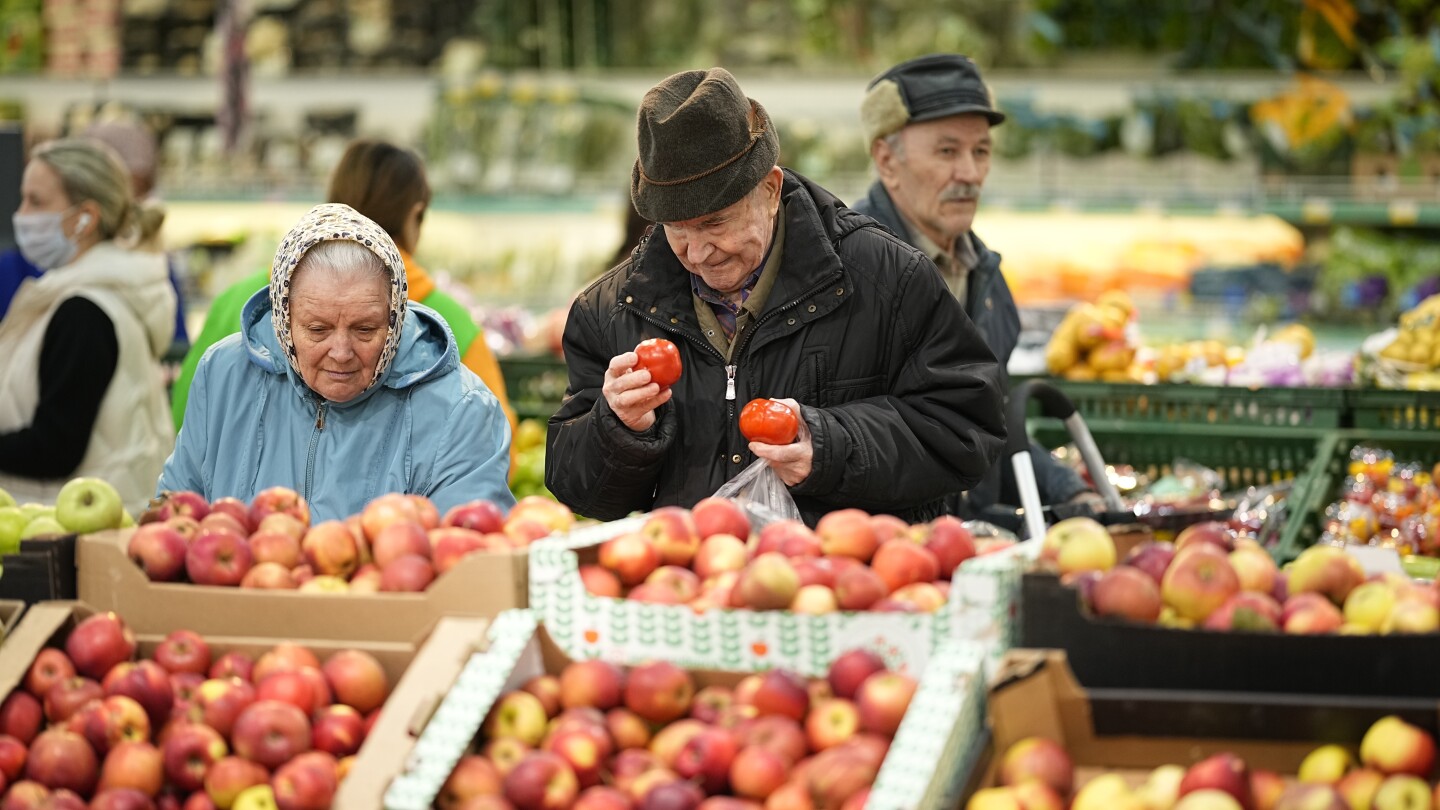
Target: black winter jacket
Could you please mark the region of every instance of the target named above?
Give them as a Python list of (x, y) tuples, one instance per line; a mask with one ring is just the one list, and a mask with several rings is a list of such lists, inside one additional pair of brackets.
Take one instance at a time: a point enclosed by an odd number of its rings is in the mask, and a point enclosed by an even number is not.
[[(979, 263), (970, 273), (966, 312), (998, 360), (1004, 389), (1008, 392), (1008, 378), (1005, 368), (1018, 342), (1020, 327), (1018, 310), (1000, 267), (1001, 257), (974, 237)], [(1018, 505), (1018, 492), (1014, 482), (1013, 466), (1008, 458), (1001, 458), (985, 478), (970, 491), (966, 499), (952, 499), (947, 505), (947, 511), (969, 517), (981, 516), (984, 509), (997, 504)], [(1030, 455), (1042, 501), (1048, 504), (1061, 503), (1088, 489), (1077, 473), (1059, 462), (1045, 449), (1032, 442)], [(882, 183), (876, 181), (865, 198), (855, 204), (854, 209), (873, 218), (905, 240), (913, 242), (914, 238)], [(1024, 430), (1024, 425), (1013, 425), (1011, 430)]]
[[(814, 454), (811, 476), (790, 490), (805, 520), (812, 525), (826, 512), (850, 506), (920, 522), (940, 514), (945, 497), (975, 485), (994, 463), (1005, 437), (999, 369), (989, 349), (924, 256), (807, 179), (786, 170), (780, 210), (786, 221), (781, 268), (761, 314), (736, 346), (732, 398), (727, 396), (727, 361), (699, 332), (689, 277), (659, 229), (625, 261), (582, 292), (570, 310), (563, 338), (570, 382), (564, 404), (548, 423), (546, 487), (579, 514), (605, 520), (663, 505), (690, 505), (713, 492), (755, 460), (738, 429), (738, 411), (753, 397), (795, 398), (812, 434)], [(651, 337), (670, 338), (680, 349), (684, 371), (651, 429), (637, 434), (618, 420), (600, 392), (608, 361)]]

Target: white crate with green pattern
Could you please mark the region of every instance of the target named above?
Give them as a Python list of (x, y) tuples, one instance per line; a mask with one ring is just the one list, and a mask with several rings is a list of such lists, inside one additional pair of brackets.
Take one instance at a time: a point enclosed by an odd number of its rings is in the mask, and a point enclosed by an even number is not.
[(1019, 587), (1020, 554), (1014, 548), (965, 562), (955, 575), (948, 604), (934, 614), (890, 612), (838, 612), (817, 617), (782, 611), (720, 609), (698, 612), (691, 608), (596, 596), (587, 592), (579, 575), (579, 551), (640, 527), (644, 518), (632, 518), (564, 536), (545, 539), (530, 547), (530, 607), (539, 613), (551, 636), (574, 658), (602, 658), (630, 665), (661, 658), (686, 666), (746, 671), (780, 666), (811, 676), (823, 675), (837, 655), (860, 645), (876, 650), (894, 668), (919, 674), (937, 644), (954, 637), (978, 642), (993, 659), (1011, 645)]

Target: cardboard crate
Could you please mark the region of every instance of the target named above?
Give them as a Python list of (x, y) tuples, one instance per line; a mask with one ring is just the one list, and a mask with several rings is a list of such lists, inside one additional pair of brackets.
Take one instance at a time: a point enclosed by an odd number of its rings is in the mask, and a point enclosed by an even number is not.
[(567, 536), (543, 540), (531, 547), (530, 605), (540, 614), (549, 633), (570, 656), (581, 658), (600, 656), (629, 665), (661, 657), (689, 667), (746, 670), (781, 666), (809, 676), (823, 675), (839, 652), (859, 645), (874, 649), (894, 668), (919, 674), (939, 642), (954, 638), (977, 642), (994, 658), (1010, 646), (1018, 593), (1020, 563), (1037, 548), (1027, 543), (965, 562), (954, 574), (948, 603), (932, 614), (845, 611), (815, 617), (782, 611), (712, 610), (697, 613), (693, 608), (594, 596), (586, 591), (578, 573), (580, 565), (596, 562), (600, 543), (640, 527), (646, 518), (637, 517), (573, 531)]
[(18, 600), (0, 600), (0, 645), (12, 634), (18, 625), (26, 607), (26, 603)]
[(1440, 682), (1414, 674), (1440, 668), (1440, 638), (1436, 634), (1376, 635), (1312, 635), (1171, 628), (1092, 616), (1082, 610), (1077, 590), (1061, 585), (1056, 574), (1029, 571), (1022, 576), (1019, 647), (1061, 649), (1067, 653), (1069, 667), (1087, 688), (1167, 689), (1321, 695), (1381, 694), (1413, 698), (1440, 698)]
[[(962, 776), (970, 774), (981, 727), (984, 693), (984, 651), (976, 644), (949, 640), (936, 649), (876, 780), (867, 806), (868, 810), (911, 810), (956, 806)], [(386, 810), (427, 810), (461, 756), (473, 748), (482, 723), (498, 696), (543, 673), (557, 674), (573, 660), (537, 622), (533, 611), (512, 611), (497, 618), (488, 631), (488, 645), (471, 658), (451, 687), (434, 680), (431, 689), (443, 698), (417, 741), (402, 774), (392, 782), (384, 797)], [(695, 669), (691, 671), (698, 687), (714, 684), (732, 686), (751, 671)], [(351, 807), (344, 792), (337, 798), (336, 807)]]
[[(288, 634), (274, 637), (228, 636), (214, 632), (210, 616), (187, 616), (186, 626), (203, 635), (216, 657), (230, 650), (258, 654), (285, 640), (311, 648), (322, 661), (341, 649), (356, 649), (370, 653), (381, 663), (393, 688), (375, 725), (357, 755), (349, 776), (342, 783), (334, 807), (361, 810), (382, 808), (381, 793), (392, 777), (399, 772), (412, 743), (408, 730), (412, 718), (424, 711), (433, 697), (432, 683), (439, 681), (449, 685), (460, 665), (471, 656), (475, 643), (483, 638), (488, 619), (460, 617), (442, 618), (418, 646), (390, 641), (345, 641), (299, 638)], [(4, 656), (0, 658), (0, 696), (8, 695), (23, 679), (36, 654), (47, 646), (60, 646), (74, 625), (98, 611), (92, 606), (77, 602), (49, 602), (31, 607), (4, 647)], [(165, 634), (136, 632), (140, 655), (148, 657)]]
[(1152, 769), (1166, 763), (1187, 766), (1220, 752), (1232, 752), (1251, 766), (1294, 775), (1304, 757), (1320, 745), (1335, 742), (1353, 750), (1372, 723), (1393, 713), (1435, 735), (1439, 721), (1432, 701), (1379, 698), (1337, 698), (1201, 692), (1087, 689), (1077, 682), (1062, 651), (1015, 649), (1005, 655), (986, 701), (991, 744), (968, 780), (966, 793), (997, 784), (998, 758), (1010, 745), (1029, 736), (1046, 736), (1065, 746), (1075, 763), (1077, 788), (1099, 773), (1118, 772), (1134, 785), (1142, 783)]
[(526, 553), (477, 553), (470, 555), (420, 593), (328, 594), (154, 582), (125, 554), (131, 529), (83, 536), (77, 549), (79, 599), (99, 609), (117, 612), (138, 632), (175, 629), (178, 618), (204, 616), (217, 635), (320, 638), (338, 640), (381, 640), (414, 644), (424, 637), (442, 616), (493, 617), (504, 610), (526, 606), (528, 561)]

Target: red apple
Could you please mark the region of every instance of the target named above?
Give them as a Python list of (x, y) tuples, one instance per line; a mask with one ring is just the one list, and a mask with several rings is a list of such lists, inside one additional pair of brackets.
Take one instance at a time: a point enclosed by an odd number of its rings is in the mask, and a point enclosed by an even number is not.
[(1136, 546), (1127, 554), (1125, 565), (1138, 569), (1148, 576), (1159, 586), (1167, 569), (1175, 557), (1175, 549), (1172, 544), (1152, 541), (1147, 541)]
[(253, 557), (244, 535), (227, 530), (203, 528), (189, 545), (186, 557), (186, 567), (190, 580), (198, 585), (238, 586), (253, 564)]
[(177, 516), (183, 516), (197, 521), (204, 518), (212, 509), (204, 497), (192, 491), (165, 492), (151, 503), (152, 507), (147, 511), (154, 520), (147, 521), (142, 516), (142, 523), (147, 523), (167, 520)]
[(227, 755), (227, 749), (224, 739), (213, 729), (205, 725), (187, 724), (177, 728), (161, 745), (165, 774), (168, 781), (181, 791), (196, 791), (202, 788), (205, 774), (212, 765)]
[(565, 708), (588, 706), (604, 710), (620, 705), (623, 697), (624, 671), (615, 665), (596, 659), (589, 659), (570, 663), (562, 670), (559, 679), (561, 705)]
[(789, 607), (800, 587), (799, 577), (791, 563), (784, 555), (777, 552), (759, 554), (741, 573), (734, 592), (745, 606), (759, 610), (781, 610)]
[(838, 809), (853, 796), (871, 785), (877, 775), (879, 764), (855, 749), (843, 746), (818, 753), (804, 774), (804, 780), (817, 806)]
[(25, 687), (31, 694), (42, 698), (55, 682), (66, 680), (76, 675), (75, 667), (68, 657), (62, 650), (55, 648), (45, 648), (38, 653), (26, 674)]
[(672, 769), (685, 745), (691, 739), (709, 727), (705, 724), (693, 719), (686, 718), (666, 725), (657, 730), (650, 743), (649, 750), (656, 758), (664, 770)]
[(504, 514), (496, 504), (485, 500), (474, 500), (454, 507), (446, 513), (441, 523), (443, 527), (454, 527), (468, 529), (483, 534), (501, 532), (504, 521)]
[(628, 533), (620, 535), (601, 544), (598, 554), (599, 564), (614, 572), (623, 584), (631, 586), (637, 585), (644, 581), (661, 563), (660, 553), (649, 538), (639, 533)]
[(953, 516), (945, 515), (933, 520), (923, 534), (923, 545), (935, 555), (939, 564), (941, 579), (949, 580), (954, 572), (963, 562), (976, 556), (977, 552), (973, 535), (963, 522)]
[(140, 791), (129, 788), (111, 788), (102, 790), (96, 794), (87, 806), (82, 800), (78, 807), (82, 810), (155, 810), (155, 804), (148, 795)]
[(117, 614), (107, 613), (93, 615), (83, 620), (71, 632), (66, 641), (66, 651), (77, 672), (92, 679), (102, 679), (113, 665), (132, 659), (137, 645), (134, 635)]
[(210, 678), (223, 678), (234, 677), (247, 682), (251, 681), (255, 663), (253, 658), (248, 654), (237, 651), (232, 651), (223, 654), (212, 664), (208, 673)]
[(1280, 774), (1273, 771), (1262, 769), (1251, 769), (1251, 791), (1255, 806), (1255, 810), (1274, 810), (1285, 790), (1285, 780)]
[(297, 590), (300, 584), (296, 580), (291, 570), (275, 562), (262, 562), (251, 568), (240, 581), (239, 587), (247, 589), (290, 590)]
[(26, 763), (26, 778), (38, 782), (52, 790), (65, 789), (89, 796), (97, 781), (99, 764), (94, 752), (85, 738), (71, 731), (52, 728), (38, 735), (30, 747)]
[(708, 793), (717, 793), (727, 789), (731, 766), (737, 752), (737, 746), (734, 737), (727, 731), (715, 727), (702, 731), (689, 740), (681, 750), (673, 766), (677, 774), (685, 779), (697, 781)]
[(276, 806), (280, 810), (330, 810), (339, 783), (333, 765), (318, 767), (307, 765), (302, 759), (285, 763), (278, 768), (271, 780)]
[(668, 593), (673, 602), (667, 599), (665, 603), (678, 604), (688, 603), (700, 595), (701, 580), (693, 570), (677, 565), (662, 565), (650, 574), (642, 585), (648, 588), (654, 588)]
[[(304, 536), (297, 538), (285, 533), (277, 532), (260, 532), (249, 537), (249, 544), (255, 564), (273, 563), (283, 567), (288, 571), (299, 565), (304, 558), (301, 542)], [(272, 520), (278, 516), (271, 516)]]
[(693, 698), (690, 714), (693, 718), (710, 725), (715, 725), (726, 710), (733, 705), (733, 692), (728, 688), (717, 685), (711, 685), (700, 689)]
[(503, 790), (503, 777), (492, 762), (482, 756), (468, 755), (461, 758), (442, 787), (435, 800), (439, 810), (458, 810), (464, 806), (466, 802), (474, 797), (501, 794)]
[(159, 728), (168, 718), (174, 702), (174, 696), (167, 671), (154, 661), (144, 660), (137, 662), (123, 662), (112, 668), (103, 681), (106, 696), (121, 695), (131, 697), (144, 709), (153, 728)]
[(887, 670), (886, 662), (876, 653), (866, 648), (855, 648), (839, 655), (832, 663), (827, 674), (827, 679), (835, 696), (852, 700), (861, 685), (870, 675)]
[(276, 701), (258, 700), (241, 712), (235, 723), (232, 735), (236, 753), (269, 768), (276, 768), (311, 747), (311, 727), (304, 713), (293, 705)]
[[(248, 520), (241, 520), (234, 517), (228, 512), (213, 511), (196, 525), (195, 536), (187, 537), (187, 543), (192, 543), (198, 534), (207, 531), (222, 531), (248, 538), (250, 531)], [(174, 528), (184, 536), (187, 527), (174, 524)]]
[(689, 566), (700, 546), (700, 536), (688, 510), (680, 507), (661, 507), (653, 511), (640, 528), (640, 534), (648, 538), (659, 553), (661, 565)]
[(816, 751), (832, 748), (854, 737), (859, 732), (860, 718), (858, 709), (852, 701), (842, 698), (830, 698), (817, 702), (807, 715), (805, 722), (806, 735), (811, 748)]
[(1190, 525), (1181, 530), (1175, 540), (1175, 551), (1178, 552), (1195, 544), (1206, 544), (1211, 545), (1228, 554), (1235, 550), (1235, 533), (1226, 522), (1208, 521)]
[(104, 690), (100, 683), (92, 679), (79, 676), (75, 676), (52, 684), (44, 699), (45, 718), (53, 724), (62, 723), (74, 714), (83, 706), (93, 700), (98, 700), (104, 697)]
[(622, 598), (623, 591), (620, 579), (608, 569), (598, 565), (582, 565), (578, 571), (586, 591), (594, 596), (606, 598)]
[(1063, 746), (1046, 737), (1026, 737), (1009, 746), (1003, 754), (999, 766), (999, 780), (1002, 785), (1013, 786), (1032, 780), (1041, 782), (1062, 796), (1069, 796), (1073, 786), (1074, 766), (1070, 756)]
[(308, 527), (308, 523), (304, 523), (288, 513), (272, 513), (257, 523), (251, 534), (252, 541), (255, 536), (266, 534), (281, 534), (289, 536), (297, 542), (302, 539)]
[(1177, 555), (1167, 570), (1161, 585), (1162, 599), (1182, 617), (1197, 622), (1203, 621), (1226, 601), (1240, 590), (1239, 580), (1225, 552), (1207, 543), (1197, 543)]
[(810, 699), (806, 681), (794, 673), (784, 669), (771, 669), (760, 675), (760, 681), (752, 699), (752, 703), (760, 715), (779, 715), (800, 722), (804, 720), (809, 710)]
[(867, 567), (860, 567), (846, 570), (837, 575), (835, 589), (838, 605), (843, 610), (867, 610), (889, 594), (889, 588), (885, 581), (873, 570)]
[(638, 810), (696, 810), (705, 799), (705, 795), (699, 786), (687, 781), (661, 781), (643, 793), (638, 805)]
[(546, 741), (544, 749), (561, 757), (569, 767), (580, 787), (589, 787), (600, 784), (606, 751), (610, 744), (605, 731), (599, 739), (596, 734), (588, 730), (573, 727), (568, 729), (560, 730)]
[(567, 810), (573, 803), (579, 791), (579, 785), (573, 772), (561, 757), (547, 752), (536, 751), (526, 755), (504, 778), (503, 791), (506, 798), (519, 810)]
[(428, 532), (439, 527), (441, 518), (437, 508), (429, 498), (423, 495), (411, 493), (405, 494), (415, 508), (420, 525)]
[(361, 513), (360, 522), (365, 538), (371, 542), (388, 526), (396, 522), (407, 521), (418, 523), (420, 518), (419, 512), (414, 503), (404, 495), (397, 493), (388, 493), (375, 498), (366, 505)]
[(1342, 605), (1349, 592), (1366, 580), (1364, 571), (1357, 560), (1342, 548), (1326, 545), (1315, 545), (1304, 550), (1288, 568), (1288, 590), (1291, 595), (1314, 591), (1324, 596), (1337, 606)]
[(713, 534), (702, 541), (694, 559), (694, 570), (703, 580), (728, 571), (739, 571), (744, 568), (748, 558), (745, 542), (737, 537), (729, 534)]
[(649, 722), (662, 724), (670, 722), (688, 714), (695, 692), (695, 685), (688, 672), (669, 662), (658, 661), (640, 665), (630, 671), (624, 689), (624, 705)]
[(429, 560), (432, 551), (426, 530), (416, 521), (401, 520), (390, 523), (375, 537), (371, 539), (371, 550), (375, 564), (383, 570), (392, 562), (404, 556), (413, 555)]
[(156, 663), (172, 674), (185, 672), (205, 674), (211, 665), (211, 650), (200, 634), (184, 629), (171, 632), (156, 648), (153, 656)]
[(578, 796), (571, 810), (633, 810), (634, 805), (628, 794), (614, 787), (602, 786), (595, 786), (583, 790)]
[(568, 531), (574, 523), (574, 517), (570, 509), (552, 498), (540, 495), (529, 495), (519, 499), (507, 516), (506, 528), (518, 521), (528, 521), (544, 527), (547, 533)]
[(777, 790), (787, 779), (789, 764), (783, 756), (765, 747), (756, 745), (742, 748), (733, 760), (729, 777), (732, 788), (737, 795), (751, 799), (764, 800)]
[(164, 782), (163, 758), (160, 750), (147, 741), (123, 741), (109, 751), (104, 760), (97, 789), (103, 791), (108, 789), (127, 788), (135, 790), (148, 797), (153, 797), (158, 794)]
[(253, 670), (251, 679), (252, 683), (258, 683), (275, 672), (286, 671), (308, 667), (319, 669), (320, 663), (315, 653), (305, 646), (291, 642), (281, 642), (262, 655)]
[(1163, 606), (1159, 587), (1153, 579), (1138, 569), (1123, 564), (1103, 573), (1095, 584), (1091, 594), (1093, 608), (1096, 614), (1103, 617), (1116, 617), (1144, 623), (1153, 623), (1158, 619)]
[(419, 555), (407, 554), (392, 561), (382, 569), (380, 587), (384, 592), (419, 592), (425, 590), (435, 578), (435, 571), (428, 559)]
[(649, 744), (651, 736), (648, 724), (638, 715), (626, 708), (618, 707), (606, 712), (606, 727), (617, 749), (645, 748)]
[(485, 535), (464, 528), (450, 527), (429, 530), (428, 535), (428, 542), (432, 551), (433, 564), (438, 575), (443, 575), (456, 566), (462, 560), (475, 552), (504, 550), (509, 547), (495, 548)]
[(1266, 594), (1249, 591), (1243, 591), (1231, 597), (1208, 617), (1203, 625), (1206, 629), (1272, 632), (1279, 632), (1281, 625), (1281, 607)]
[(185, 568), (187, 545), (185, 538), (166, 523), (151, 523), (137, 527), (127, 545), (127, 555), (144, 570), (148, 578), (155, 581), (175, 581), (181, 579)]
[(17, 738), (7, 735), (0, 735), (0, 782), (11, 784), (18, 780), (23, 772), (28, 750), (25, 744)]
[(316, 698), (309, 680), (303, 675), (301, 670), (289, 670), (270, 674), (256, 684), (255, 693), (257, 700), (273, 700), (288, 703), (300, 709), (308, 717), (316, 711)]
[(915, 582), (932, 582), (940, 576), (939, 562), (933, 552), (909, 540), (897, 539), (888, 541), (880, 546), (875, 553), (871, 566), (890, 591)]
[(545, 674), (533, 677), (522, 685), (521, 689), (539, 698), (545, 710), (547, 717), (553, 718), (557, 716), (564, 707), (562, 701), (563, 688), (561, 681), (557, 676)]
[[(213, 502), (210, 506), (210, 513), (227, 518), (237, 526), (240, 533), (247, 535), (255, 530), (257, 524), (253, 523), (250, 518), (250, 507), (238, 498), (230, 497), (222, 497)], [(200, 522), (206, 519), (211, 515), (208, 514), (193, 518)]]
[(360, 550), (354, 535), (342, 521), (330, 520), (313, 526), (306, 533), (300, 545), (305, 559), (316, 574), (344, 577), (351, 575), (360, 564)]
[(1243, 807), (1253, 807), (1250, 773), (1245, 761), (1231, 753), (1221, 753), (1208, 758), (1189, 767), (1181, 781), (1178, 796), (1182, 798), (1192, 792), (1202, 790), (1218, 790), (1230, 795)]
[(11, 785), (9, 790), (4, 793), (4, 800), (0, 804), (0, 810), (49, 810), (46, 806), (51, 794), (49, 789), (38, 782), (27, 780), (22, 780)]
[(494, 739), (487, 743), (481, 753), (484, 757), (493, 763), (502, 778), (512, 770), (526, 755), (532, 751), (532, 747), (515, 737), (502, 737)]
[(357, 753), (365, 737), (363, 716), (351, 707), (343, 704), (336, 704), (322, 708), (316, 715), (312, 732), (312, 742), (315, 749), (326, 752), (336, 757), (344, 757)]
[(283, 513), (289, 515), (307, 527), (310, 522), (310, 511), (305, 499), (292, 489), (277, 486), (265, 489), (255, 496), (251, 503), (249, 518), (252, 526), (259, 526), (267, 516), (276, 513)]
[(865, 680), (857, 692), (855, 700), (859, 709), (862, 728), (868, 732), (892, 738), (903, 719), (917, 686), (915, 680), (901, 673), (885, 672), (873, 675)]
[(727, 534), (743, 540), (748, 538), (751, 529), (749, 520), (741, 507), (733, 500), (711, 496), (699, 500), (690, 511), (698, 534), (702, 541), (716, 535)]
[(268, 784), (271, 775), (264, 767), (243, 758), (231, 755), (218, 760), (205, 772), (203, 790), (217, 808), (231, 808), (235, 803), (237, 796), (243, 791), (254, 786)]
[(868, 563), (874, 555), (879, 544), (870, 516), (862, 510), (850, 508), (830, 512), (821, 517), (816, 526), (815, 531), (820, 540), (822, 554), (846, 556)]
[(383, 704), (389, 692), (388, 678), (378, 660), (368, 653), (356, 650), (342, 650), (331, 656), (324, 665), (323, 672), (337, 701), (353, 707), (363, 714), (378, 708)]
[(200, 721), (227, 737), (231, 736), (236, 721), (241, 713), (257, 700), (257, 690), (248, 682), (234, 678), (208, 679), (197, 688), (194, 705)]
[(1435, 759), (1435, 743), (1428, 733), (1396, 716), (1391, 715), (1378, 720), (1368, 729), (1361, 742), (1360, 749), (1360, 759), (1367, 766), (1387, 775), (1398, 774), (1408, 774), (1424, 777), (1428, 775)]

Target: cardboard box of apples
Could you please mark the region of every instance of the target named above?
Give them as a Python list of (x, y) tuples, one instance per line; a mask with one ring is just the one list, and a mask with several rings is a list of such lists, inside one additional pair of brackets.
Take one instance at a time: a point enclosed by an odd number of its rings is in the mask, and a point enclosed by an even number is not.
[(275, 488), (260, 493), (250, 505), (225, 497), (210, 505), (194, 493), (173, 493), (149, 511), (138, 528), (83, 537), (77, 551), (78, 598), (98, 608), (119, 612), (140, 631), (164, 625), (172, 615), (216, 615), (217, 631), (232, 635), (262, 635), (414, 642), (445, 615), (491, 616), (527, 604), (528, 544), (539, 537), (567, 529), (574, 520), (566, 506), (541, 497), (524, 499), (506, 515), (492, 503), (477, 501), (458, 506), (443, 516), (422, 496), (390, 494), (372, 500), (359, 515), (312, 524), (308, 506), (294, 490)]
[(560, 650), (527, 610), (499, 616), (490, 631), (487, 650), (471, 659), (422, 732), (404, 772), (389, 786), (384, 805), (392, 810), (423, 810), (429, 807), (506, 810), (812, 810), (954, 807), (961, 775), (969, 772), (981, 721), (983, 654), (973, 643), (949, 642), (938, 649), (921, 679), (890, 671), (879, 657), (863, 648), (841, 652), (824, 675), (810, 679), (780, 668), (761, 672), (687, 669), (661, 659), (623, 667), (600, 658), (572, 659)]
[(1300, 700), (1210, 693), (1086, 690), (1075, 681), (1060, 651), (1014, 650), (1007, 656), (988, 698), (992, 745), (987, 764), (977, 772), (965, 810), (1241, 810), (1429, 810), (1437, 806), (1434, 769), (1436, 720), (1432, 705), (1398, 709), (1385, 703), (1314, 697)]
[(339, 785), (360, 796), (400, 768), (393, 727), (407, 723), (428, 691), (407, 687), (403, 674), (413, 661), (426, 663), (425, 670), (443, 670), (444, 659), (469, 654), (466, 642), (483, 632), (484, 619), (446, 619), (421, 647), (385, 642), (339, 642), (288, 637), (228, 637), (207, 632), (207, 616), (192, 616), (191, 628), (163, 634), (135, 633), (121, 617), (74, 602), (48, 602), (32, 607), (5, 646), (0, 669), (0, 807), (123, 810), (142, 808), (260, 810), (380, 806), (377, 791), (369, 801), (335, 805)]
[(951, 517), (914, 527), (890, 516), (872, 516), (851, 508), (824, 516), (813, 531), (796, 521), (780, 521), (753, 531), (743, 511), (729, 500), (708, 497), (690, 510), (670, 506), (642, 516), (576, 530), (531, 546), (530, 601), (561, 648), (574, 657), (602, 656), (626, 664), (663, 656), (683, 665), (740, 670), (782, 666), (811, 677), (823, 675), (837, 651), (860, 643), (906, 671), (920, 672), (934, 647), (947, 638), (969, 639), (996, 653), (1009, 646), (1023, 546), (977, 543), (965, 526)]
[(1146, 542), (1119, 559), (1104, 530), (1090, 520), (1078, 519), (1057, 524), (1047, 532), (1038, 568), (1023, 575), (1020, 647), (1065, 649), (1074, 672), (1087, 687), (1183, 689), (1338, 695), (1370, 694), (1422, 698), (1440, 697), (1440, 682), (1413, 675), (1440, 666), (1440, 588), (1394, 573), (1368, 574), (1357, 558), (1340, 546), (1312, 546), (1282, 571), (1261, 547), (1219, 523), (1198, 524), (1182, 531), (1175, 544)]

